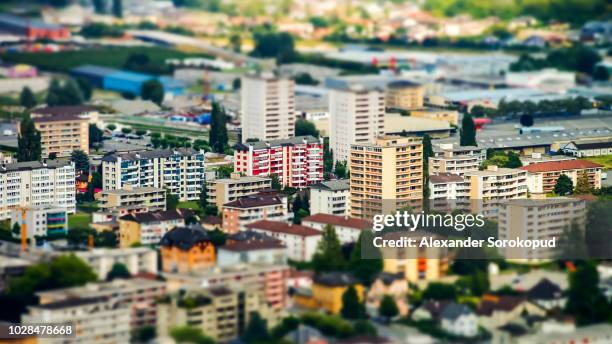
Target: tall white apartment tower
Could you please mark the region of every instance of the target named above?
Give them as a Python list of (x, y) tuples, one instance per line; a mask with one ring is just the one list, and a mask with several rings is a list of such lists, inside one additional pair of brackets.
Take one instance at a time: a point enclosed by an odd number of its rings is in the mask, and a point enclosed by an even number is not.
[(367, 89), (360, 85), (353, 85), (343, 88), (335, 88), (331, 90), (329, 98), (330, 122), (330, 148), (332, 149), (334, 161), (347, 161), (350, 155), (351, 144), (362, 144), (374, 142), (377, 137), (384, 134), (385, 95), (383, 91), (379, 89)]
[(258, 139), (263, 141), (292, 138), (295, 134), (294, 126), (296, 118), (294, 80), (282, 77), (270, 72), (263, 72), (259, 74), (251, 74), (241, 77), (242, 141), (244, 142), (248, 139)]

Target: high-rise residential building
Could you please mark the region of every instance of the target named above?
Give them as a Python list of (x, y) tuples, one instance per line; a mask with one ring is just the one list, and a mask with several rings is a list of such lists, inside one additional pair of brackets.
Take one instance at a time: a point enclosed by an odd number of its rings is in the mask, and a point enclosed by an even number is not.
[(146, 151), (136, 153), (114, 154), (105, 156), (102, 161), (103, 190), (110, 190), (120, 189), (127, 185), (131, 185), (135, 188), (147, 187), (156, 188), (162, 188), (179, 197), (180, 201), (194, 200), (199, 199), (205, 176), (204, 159), (204, 152), (188, 148), (178, 148), (178, 149)]
[(350, 215), (356, 217), (370, 217), (376, 214), (386, 213), (407, 206), (418, 206), (423, 197), (422, 144), (422, 139), (413, 137), (382, 136), (373, 143), (352, 145), (349, 164), (350, 168)]
[(319, 213), (337, 215), (347, 215), (348, 213), (350, 195), (349, 190), (350, 185), (348, 178), (343, 180), (338, 180), (324, 181), (310, 186), (310, 213), (315, 214)]
[(234, 170), (248, 176), (270, 177), (276, 175), (282, 186), (287, 186), (301, 189), (323, 180), (323, 138), (318, 139), (312, 136), (301, 136), (282, 140), (250, 142), (237, 144), (234, 148)]
[(173, 228), (185, 225), (186, 218), (192, 218), (196, 215), (191, 209), (177, 209), (168, 211), (162, 210), (150, 212), (145, 212), (130, 214), (119, 218), (119, 247), (129, 247), (138, 243), (144, 245), (157, 245), (165, 234)]
[(241, 78), (242, 140), (245, 143), (248, 139), (271, 140), (286, 139), (295, 136), (294, 128), (296, 119), (295, 106), (295, 83), (292, 79), (283, 77), (270, 72), (246, 75)]
[(237, 200), (239, 198), (255, 194), (263, 190), (271, 188), (271, 179), (266, 177), (248, 176), (241, 176), (240, 173), (232, 173), (230, 178), (216, 179), (207, 183), (207, 197), (209, 203), (217, 206), (218, 210), (222, 208), (223, 204)]
[(0, 219), (7, 219), (11, 217), (11, 211), (30, 206), (49, 206), (65, 208), (68, 213), (74, 213), (76, 208), (75, 189), (75, 171), (74, 164), (68, 161), (51, 160), (42, 162), (33, 161), (27, 162), (19, 162), (0, 166)]
[(274, 309), (283, 309), (287, 304), (287, 279), (289, 275), (289, 267), (286, 265), (275, 265), (255, 263), (249, 264), (236, 264), (232, 266), (218, 267), (212, 267), (208, 269), (199, 270), (195, 270), (190, 273), (180, 273), (164, 272), (163, 275), (167, 282), (169, 291), (176, 291), (182, 289), (209, 287), (225, 286), (237, 284), (253, 287), (264, 294), (267, 301), (271, 304)]
[(572, 181), (574, 186), (576, 185), (580, 176), (586, 173), (590, 187), (596, 189), (601, 188), (602, 170), (602, 165), (585, 160), (567, 160), (563, 161), (554, 161), (534, 163), (520, 168), (529, 173), (528, 178), (528, 184), (529, 190), (532, 194), (541, 195), (552, 192), (560, 175), (567, 175)]
[(119, 307), (127, 306), (130, 310), (130, 316), (129, 323), (132, 331), (145, 326), (155, 326), (156, 322), (156, 300), (164, 295), (166, 289), (165, 282), (153, 279), (141, 278), (137, 277), (128, 279), (115, 279), (111, 281), (90, 283), (80, 286), (42, 291), (36, 293), (39, 298), (41, 305), (62, 301), (77, 297), (82, 298), (107, 298), (110, 302), (114, 302)]
[[(56, 207), (45, 205), (25, 207), (21, 209), (13, 209), (11, 216), (11, 229), (16, 223), (22, 228), (25, 224), (26, 234), (27, 238), (33, 240), (38, 236), (43, 237), (66, 234), (68, 229), (68, 217), (66, 208)], [(20, 237), (20, 233), (13, 233), (13, 236)]]
[[(574, 224), (583, 232), (585, 228), (587, 210), (585, 201), (580, 199), (560, 197), (541, 199), (517, 199), (509, 200), (500, 205), (498, 221), (499, 227), (499, 239), (548, 240), (556, 238), (557, 242), (562, 236), (564, 232)], [(519, 260), (524, 259), (554, 259), (561, 253), (558, 247), (542, 248), (507, 247), (502, 250), (506, 258)], [(570, 259), (579, 257), (566, 257)]]
[(76, 296), (62, 300), (28, 307), (28, 312), (22, 315), (20, 322), (24, 325), (33, 324), (73, 324), (74, 338), (59, 337), (45, 338), (44, 343), (58, 344), (67, 342), (76, 343), (98, 343), (103, 344), (126, 343), (130, 341), (130, 308), (126, 305), (120, 305), (117, 301), (103, 297), (82, 297)]
[(163, 188), (145, 187), (134, 187), (130, 184), (126, 184), (120, 189), (104, 190), (99, 193), (99, 206), (101, 211), (108, 212), (120, 212), (120, 210), (141, 209), (146, 209), (145, 211), (166, 210), (166, 192)]
[(478, 171), (480, 166), (486, 159), (486, 149), (473, 146), (457, 146), (453, 144), (441, 144), (433, 147), (434, 154), (435, 155), (429, 158), (429, 175), (436, 175), (448, 173), (462, 176), (465, 172)]
[(368, 89), (360, 85), (354, 85), (350, 87), (332, 89), (329, 96), (330, 122), (330, 148), (333, 152), (334, 161), (348, 161), (350, 154), (351, 144), (362, 144), (374, 142), (376, 138), (384, 133), (385, 98), (384, 91), (377, 89)]
[(198, 329), (216, 341), (221, 342), (230, 342), (243, 333), (253, 313), (257, 312), (266, 321), (268, 326), (274, 326), (280, 318), (280, 314), (268, 304), (263, 294), (255, 288), (246, 284), (239, 286), (218, 286), (206, 288), (200, 288), (176, 294), (172, 294), (158, 302), (157, 309), (158, 316), (157, 323), (157, 335), (161, 338), (168, 338), (172, 328), (187, 326)]
[[(498, 207), (504, 200), (528, 198), (528, 191), (527, 172), (521, 169), (503, 168), (493, 165), (489, 165), (486, 170), (467, 172), (464, 175), (464, 180), (469, 187), (463, 189), (468, 191), (468, 197), (471, 201), (471, 211), (475, 213), (479, 212), (486, 216), (495, 217), (498, 213)], [(459, 197), (464, 199), (464, 194)]]
[(58, 157), (67, 157), (75, 150), (81, 150), (88, 154), (89, 150), (89, 123), (97, 120), (98, 115), (98, 111), (95, 107), (87, 106), (60, 106), (56, 107), (49, 107), (34, 109), (31, 116), (36, 129), (40, 132), (41, 138), (42, 157), (47, 157), (52, 154)]
[(391, 82), (387, 85), (386, 98), (386, 107), (391, 109), (408, 110), (419, 109), (423, 108), (424, 91), (424, 87), (420, 84), (405, 80)]

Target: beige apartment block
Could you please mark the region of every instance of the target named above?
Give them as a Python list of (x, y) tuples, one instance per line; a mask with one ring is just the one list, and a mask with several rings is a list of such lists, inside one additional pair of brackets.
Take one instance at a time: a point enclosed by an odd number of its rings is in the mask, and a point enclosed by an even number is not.
[(386, 107), (394, 109), (407, 110), (420, 109), (423, 107), (424, 89), (420, 84), (404, 80), (389, 83), (387, 86), (386, 97)]
[(520, 169), (503, 168), (493, 165), (489, 165), (486, 170), (468, 172), (464, 174), (464, 180), (469, 184), (469, 198), (472, 203), (471, 210), (475, 213), (481, 213), (486, 216), (495, 217), (497, 214), (497, 208), (504, 200), (528, 198), (528, 191), (527, 172)]
[(122, 189), (106, 190), (100, 192), (99, 200), (100, 204), (100, 209), (105, 212), (111, 212), (117, 209), (122, 209), (128, 207), (132, 207), (145, 208), (149, 211), (166, 210), (166, 199), (165, 190), (161, 188), (149, 187), (134, 187), (129, 184), (125, 184)]
[(32, 118), (36, 129), (40, 132), (41, 138), (42, 157), (47, 157), (53, 153), (58, 157), (69, 157), (74, 150), (81, 150), (89, 154), (89, 119), (71, 115), (59, 115), (49, 117), (38, 117)]
[(424, 108), (420, 109), (410, 110), (410, 115), (411, 117), (431, 119), (448, 122), (451, 125), (458, 125), (458, 111), (454, 110), (434, 108)]
[(207, 183), (207, 188), (208, 202), (216, 205), (218, 209), (221, 209), (224, 204), (234, 201), (242, 197), (252, 195), (258, 193), (263, 190), (271, 188), (271, 179), (266, 177), (248, 176), (241, 176), (240, 173), (232, 173), (230, 177), (231, 178), (217, 179)]
[(349, 163), (350, 171), (350, 215), (356, 217), (370, 217), (376, 214), (385, 213), (407, 206), (416, 206), (423, 198), (422, 145), (422, 139), (414, 137), (385, 136), (378, 138), (374, 144), (352, 144)]
[(295, 83), (292, 79), (283, 77), (270, 72), (263, 72), (258, 74), (250, 74), (243, 76), (241, 80), (242, 140), (246, 141), (248, 139), (271, 140), (286, 139), (295, 136), (294, 126), (296, 118), (295, 107)]
[(333, 156), (335, 162), (340, 161), (348, 161), (350, 154), (351, 144), (364, 144), (372, 142), (379, 136), (384, 134), (385, 126), (384, 118), (385, 114), (385, 95), (383, 91), (378, 89), (369, 89), (359, 84), (348, 87), (331, 89), (329, 97), (330, 121), (330, 147), (334, 153)]

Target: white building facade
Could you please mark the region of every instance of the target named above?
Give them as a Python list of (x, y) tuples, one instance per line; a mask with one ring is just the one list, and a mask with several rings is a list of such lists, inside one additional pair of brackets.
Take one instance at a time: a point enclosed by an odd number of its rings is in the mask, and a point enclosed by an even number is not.
[(310, 186), (310, 213), (315, 214), (320, 213), (336, 215), (348, 215), (350, 194), (349, 190), (350, 186), (348, 180), (335, 180), (333, 181), (326, 181), (319, 183)]

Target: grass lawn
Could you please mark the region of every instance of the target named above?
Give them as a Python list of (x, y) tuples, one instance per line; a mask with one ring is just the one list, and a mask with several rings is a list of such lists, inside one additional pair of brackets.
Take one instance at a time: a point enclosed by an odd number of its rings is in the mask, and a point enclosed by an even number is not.
[(49, 53), (5, 53), (0, 55), (1, 59), (9, 62), (20, 63), (24, 63), (36, 66), (44, 70), (59, 72), (67, 72), (71, 69), (84, 64), (90, 64), (103, 66), (113, 68), (123, 68), (128, 56), (133, 53), (143, 53), (148, 55), (152, 64), (165, 64), (165, 60), (171, 58), (182, 58), (192, 56), (207, 56), (204, 54), (187, 53), (171, 49), (156, 47), (105, 47), (101, 48), (89, 48), (71, 51), (64, 51)]
[(197, 201), (183, 201), (185, 202), (180, 202), (178, 203), (177, 208), (190, 209), (195, 210), (199, 210), (199, 205)]
[(590, 157), (580, 158), (586, 160), (603, 165), (603, 169), (605, 170), (612, 169), (612, 155), (603, 155), (605, 156)]
[(92, 215), (88, 213), (78, 212), (74, 214), (70, 214), (68, 218), (68, 225), (69, 229), (80, 228), (87, 228), (91, 222), (92, 220)]

